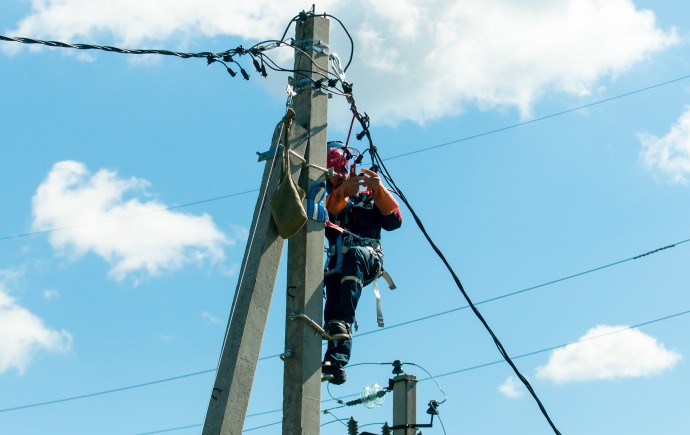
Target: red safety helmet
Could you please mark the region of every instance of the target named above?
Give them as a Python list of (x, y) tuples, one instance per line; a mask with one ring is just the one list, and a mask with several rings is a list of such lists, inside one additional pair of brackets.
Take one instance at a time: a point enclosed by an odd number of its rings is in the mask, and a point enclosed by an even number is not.
[(338, 147), (332, 146), (328, 148), (327, 155), (327, 168), (335, 168), (337, 169), (347, 165), (348, 164), (348, 160), (345, 155), (342, 149)]

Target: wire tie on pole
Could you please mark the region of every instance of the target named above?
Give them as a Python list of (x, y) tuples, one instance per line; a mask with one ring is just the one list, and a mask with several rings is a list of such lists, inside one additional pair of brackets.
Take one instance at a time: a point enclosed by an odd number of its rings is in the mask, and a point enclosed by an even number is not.
[(285, 352), (280, 354), (279, 357), (282, 361), (286, 361), (286, 360), (294, 357), (294, 351), (291, 349), (286, 349), (286, 351)]

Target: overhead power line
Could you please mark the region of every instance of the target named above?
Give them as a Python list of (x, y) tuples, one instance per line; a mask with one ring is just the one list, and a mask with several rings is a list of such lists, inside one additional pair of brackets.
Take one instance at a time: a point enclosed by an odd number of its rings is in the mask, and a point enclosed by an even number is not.
[(203, 425), (201, 424), (194, 424), (192, 425), (180, 426), (172, 428), (165, 429), (148, 432), (138, 433), (135, 435), (152, 435), (157, 434), (166, 433), (188, 429), (200, 427)]
[[(690, 310), (684, 311), (647, 321), (599, 335), (558, 345), (545, 348), (518, 355), (512, 357), (512, 359), (520, 359), (551, 351), (571, 345), (579, 344), (598, 339), (651, 324), (657, 323), (690, 314)], [(431, 375), (427, 371), (428, 377), (418, 379), (418, 382), (423, 382), (440, 378), (450, 376), (500, 364), (506, 361), (503, 359), (493, 361), (464, 368), (448, 372), (438, 375)], [(323, 401), (323, 403), (334, 402), (343, 403), (346, 399), (358, 396), (362, 393), (358, 392)], [(283, 408), (248, 415), (248, 417), (253, 416), (266, 415), (281, 412)], [(391, 363), (362, 363), (351, 366), (364, 365), (388, 365)], [(323, 412), (341, 408), (348, 405), (341, 405), (324, 410)]]
[[(114, 53), (136, 55), (160, 55), (173, 56), (185, 59), (194, 58), (203, 58), (207, 60), (207, 65), (218, 63), (223, 65), (233, 78), (238, 74), (231, 67), (232, 63), (240, 70), (241, 76), (247, 81), (251, 77), (235, 57), (249, 56), (254, 67), (261, 76), (267, 77), (267, 67), (273, 71), (293, 73), (297, 77), (308, 79), (311, 86), (328, 88), (335, 93), (342, 95), (343, 91), (337, 88), (340, 79), (338, 75), (320, 67), (318, 72), (323, 78), (319, 80), (312, 80), (305, 70), (296, 70), (279, 66), (266, 52), (279, 47), (289, 47), (300, 52), (310, 60), (313, 66), (317, 66), (314, 58), (306, 53), (301, 45), (304, 41), (287, 42), (285, 39), (287, 31), (292, 24), (298, 21), (304, 21), (317, 15), (312, 11), (308, 12), (302, 11), (289, 22), (285, 32), (280, 40), (268, 40), (260, 42), (248, 48), (241, 46), (221, 52), (179, 52), (170, 50), (150, 49), (128, 49), (111, 46), (43, 40), (25, 37), (16, 37), (0, 35), (0, 41), (13, 42), (24, 44), (83, 50), (98, 50)], [(349, 39), (351, 46), (349, 59), (343, 71), (347, 71), (353, 58), (354, 50), (354, 42), (348, 30), (341, 20), (331, 14), (317, 14), (335, 20), (339, 23)], [(323, 84), (327, 81), (328, 85)]]
[[(668, 249), (690, 242), (690, 238), (618, 261), (560, 278), (477, 302), (474, 305), (480, 305), (521, 294), (598, 271), (655, 254)], [(216, 369), (205, 370), (149, 382), (87, 394), (1, 409), (0, 413), (8, 412), (37, 407), (61, 403), (134, 389), (140, 388), (162, 383), (214, 372)], [(406, 321), (386, 327), (358, 334), (359, 337), (386, 331), (395, 328), (435, 318), (469, 308), (470, 306), (466, 305), (457, 308)], [(679, 315), (687, 314), (687, 311), (681, 313), (634, 326), (636, 327), (666, 319)], [(265, 360), (277, 358), (279, 353), (262, 357), (258, 360)], [(251, 414), (247, 417), (258, 416), (276, 411), (267, 411), (269, 412)], [(485, 365), (492, 365), (498, 362), (492, 362)]]
[(277, 425), (282, 423), (282, 420), (279, 421), (251, 428), (242, 431), (244, 432), (249, 432), (260, 429)]
[[(360, 140), (366, 136), (369, 145), (367, 150), (371, 157), (374, 171), (379, 173), (380, 177), (385, 180), (392, 190), (406, 206), (420, 230), (433, 250), (448, 270), (459, 290), (474, 314), (489, 334), (500, 353), (535, 401), (541, 412), (556, 435), (561, 435), (559, 431), (539, 397), (528, 380), (517, 367), (499, 339), (484, 317), (473, 302), (462, 284), (460, 279), (446, 258), (444, 254), (438, 247), (427, 231), (422, 221), (388, 170), (375, 145), (369, 128), (370, 124), (370, 119), (366, 112), (362, 113), (358, 110), (353, 96), (349, 95), (347, 99), (350, 104), (354, 119), (358, 120), (363, 131), (356, 136)], [(555, 114), (553, 116), (591, 106), (591, 104)], [(530, 122), (535, 122), (547, 118), (541, 117)], [(614, 98), (610, 98), (602, 101), (609, 101)], [(529, 122), (515, 125), (523, 125)], [(494, 130), (489, 133), (498, 132)]]
[(0, 237), (0, 241), (16, 239), (45, 234), (75, 229), (129, 219), (147, 215), (154, 214), (211, 202), (217, 201), (250, 193), (258, 192), (258, 189), (254, 189), (215, 197), (157, 209), (125, 216), (97, 221), (81, 223), (64, 227), (54, 228), (47, 230), (37, 231), (17, 234)]
[[(648, 325), (690, 314), (690, 310), (680, 312), (627, 327), (622, 328), (603, 334), (554, 346), (518, 355), (511, 357), (514, 359), (519, 359), (551, 351), (572, 345), (579, 344), (593, 340), (620, 333), (626, 331), (639, 328)], [(490, 366), (502, 363), (503, 359), (490, 362), (449, 372), (433, 376), (436, 378), (445, 377)], [(419, 381), (425, 381), (432, 378), (426, 378)]]
[[(576, 345), (599, 339), (608, 336), (613, 335), (652, 324), (657, 323), (690, 314), (690, 309), (680, 312), (621, 328), (602, 334), (582, 339), (548, 347), (514, 356), (510, 357), (513, 359), (520, 359), (566, 347), (572, 345)], [(418, 382), (423, 382), (449, 376), (476, 370), (487, 367), (504, 363), (505, 359), (500, 359), (452, 371), (437, 375), (431, 375), (427, 371), (428, 377), (418, 379)], [(346, 399), (357, 396), (361, 393), (352, 393), (354, 394), (345, 395), (325, 402), (335, 401), (341, 403)], [(353, 365), (352, 367), (359, 365), (388, 365), (391, 363), (362, 363)], [(279, 412), (280, 410), (262, 412), (261, 415), (272, 413)], [(339, 406), (331, 409), (341, 408)], [(408, 363), (404, 364), (413, 365)]]
[[(135, 389), (178, 380), (182, 379), (215, 372), (216, 368), (176, 376), (167, 378), (128, 386), (86, 394), (47, 401), (24, 405), (17, 406), (8, 408), (0, 409), (0, 413), (15, 411), (72, 401), (103, 395)], [(260, 357), (259, 361), (276, 358), (279, 354)]]
[(370, 121), (367, 115), (362, 116), (357, 110), (353, 99), (351, 108), (369, 142), (368, 150), (380, 176), (385, 180), (411, 213), (414, 220), (430, 246), (444, 265), (451, 276), (460, 292), (476, 317), (490, 336), (499, 352), (531, 395), (546, 420), (556, 435), (562, 435), (556, 426), (538, 395), (528, 380), (514, 363), (504, 347), (501, 341), (473, 302), (463, 286), (459, 277), (443, 253), (431, 237), (421, 219), (405, 195), (395, 181), (383, 162), (373, 141), (369, 129)]
[[(526, 293), (544, 287), (589, 274), (648, 256), (690, 242), (690, 238), (659, 248), (621, 260), (573, 274), (519, 290), (507, 293), (480, 301), (475, 303), (475, 305), (480, 305), (514, 296), (519, 294)], [(389, 326), (357, 334), (359, 337), (418, 322), (449, 314), (469, 308), (469, 305), (464, 305), (459, 307), (441, 312), (403, 322)]]
[[(655, 84), (612, 97), (562, 111), (536, 118), (531, 120), (494, 129), (468, 136), (458, 139), (396, 155), (381, 160), (388, 161), (434, 150), (440, 148), (498, 133), (526, 125), (538, 122), (577, 111), (586, 108), (591, 107), (657, 88), (690, 78), (690, 74), (677, 78)], [(10, 240), (51, 233), (58, 231), (64, 231), (81, 227), (101, 224), (117, 220), (132, 218), (147, 214), (156, 213), (226, 199), (250, 193), (258, 192), (258, 188), (246, 191), (229, 194), (191, 202), (144, 213), (126, 216), (120, 218), (91, 222), (53, 229), (0, 236), (0, 241)], [(4, 38), (0, 35), (0, 39)]]
[(486, 131), (436, 145), (392, 156), (383, 160), (388, 161), (428, 151), (471, 140), (513, 129), (567, 114), (613, 101), (677, 82), (690, 78), (690, 74), (651, 85), (611, 97), (576, 107), (557, 112), (522, 122)]
[[(207, 60), (207, 65), (218, 62), (224, 65), (227, 71), (232, 77), (236, 77), (236, 73), (228, 64), (232, 63), (236, 64), (245, 80), (249, 80), (250, 76), (240, 63), (233, 58), (249, 54), (258, 72), (265, 77), (267, 74), (265, 68), (264, 59), (269, 60), (271, 64), (274, 62), (264, 54), (264, 50), (277, 47), (284, 43), (281, 41), (270, 41), (272, 44), (265, 46), (269, 41), (266, 41), (246, 49), (242, 46), (221, 52), (179, 52), (170, 50), (150, 49), (129, 49), (110, 46), (76, 43), (68, 43), (57, 41), (50, 41), (24, 37), (13, 37), (0, 35), (0, 41), (15, 42), (24, 44), (41, 45), (50, 47), (76, 49), (81, 50), (97, 50), (121, 54), (144, 55), (160, 55), (173, 56), (184, 59), (195, 58), (203, 58)], [(260, 64), (255, 58), (262, 59)]]
[(224, 51), (219, 53), (205, 52), (192, 53), (178, 52), (169, 50), (151, 49), (128, 49), (109, 46), (86, 44), (78, 43), (74, 44), (56, 41), (49, 41), (23, 37), (13, 37), (0, 35), (0, 40), (10, 42), (14, 42), (33, 45), (42, 45), (50, 47), (63, 48), (67, 48), (83, 50), (97, 50), (123, 54), (153, 54), (173, 56), (185, 59), (192, 58), (208, 58), (209, 56), (222, 57), (228, 54), (236, 54), (237, 49)]
[[(589, 338), (570, 342), (518, 355), (512, 357), (512, 359), (519, 359), (554, 350), (568, 346), (594, 340), (644, 326), (668, 320), (690, 314), (690, 309), (680, 312), (647, 321)], [(156, 384), (212, 372), (216, 369), (207, 370), (151, 382), (134, 386), (120, 388), (97, 393), (88, 394), (75, 397), (4, 409), (0, 410), (0, 413), (57, 403), (84, 398)], [(419, 380), (421, 382), (462, 373), (506, 362), (502, 359), (444, 373)], [(196, 424), (136, 434), (139, 435), (148, 435), (168, 432), (201, 426), (201, 424)], [(280, 409), (250, 414), (246, 417), (251, 417), (265, 415), (282, 411), (282, 408)], [(253, 428), (248, 430), (255, 430), (279, 424), (281, 422), (276, 422)], [(343, 396), (339, 399), (333, 399), (325, 402), (340, 400), (360, 394), (355, 392), (355, 394)]]
[(82, 395), (47, 401), (31, 404), (2, 409), (0, 409), (0, 413), (2, 413), (43, 406), (67, 402), (87, 398), (120, 392), (124, 391), (168, 382), (196, 376), (213, 372), (215, 372), (215, 369), (210, 369), (163, 379), (153, 381), (134, 385), (86, 394)]

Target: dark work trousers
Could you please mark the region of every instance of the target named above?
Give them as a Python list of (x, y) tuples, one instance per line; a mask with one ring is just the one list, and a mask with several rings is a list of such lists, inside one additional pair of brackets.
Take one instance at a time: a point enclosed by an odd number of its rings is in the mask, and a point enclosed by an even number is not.
[[(355, 312), (363, 287), (372, 281), (381, 270), (381, 264), (379, 256), (367, 247), (350, 247), (343, 255), (340, 273), (336, 272), (327, 275), (325, 279), (326, 291), (326, 299), (324, 311), (324, 320), (325, 324), (332, 320), (339, 320), (353, 326), (355, 320)], [(330, 361), (334, 366), (343, 367), (349, 362), (352, 345), (352, 340), (336, 340), (328, 342), (328, 346), (323, 361)]]

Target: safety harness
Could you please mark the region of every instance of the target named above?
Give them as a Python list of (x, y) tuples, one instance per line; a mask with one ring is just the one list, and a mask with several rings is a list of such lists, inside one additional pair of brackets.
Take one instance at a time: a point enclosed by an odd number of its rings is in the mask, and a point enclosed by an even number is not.
[[(388, 272), (383, 269), (383, 254), (380, 241), (376, 239), (362, 237), (338, 225), (327, 220), (325, 223), (326, 226), (335, 230), (339, 233), (336, 244), (329, 247), (327, 263), (330, 263), (332, 258), (336, 256), (336, 262), (335, 267), (326, 272), (326, 276), (341, 272), (342, 260), (343, 256), (350, 247), (365, 247), (377, 260), (377, 269), (372, 280), (360, 283), (364, 287), (370, 283), (373, 283), (373, 289), (376, 299), (377, 323), (379, 327), (384, 327), (384, 320), (382, 308), (381, 297), (378, 284), (378, 278), (381, 277), (386, 281), (391, 291), (397, 288)], [(343, 277), (343, 280), (357, 279), (357, 277)]]

